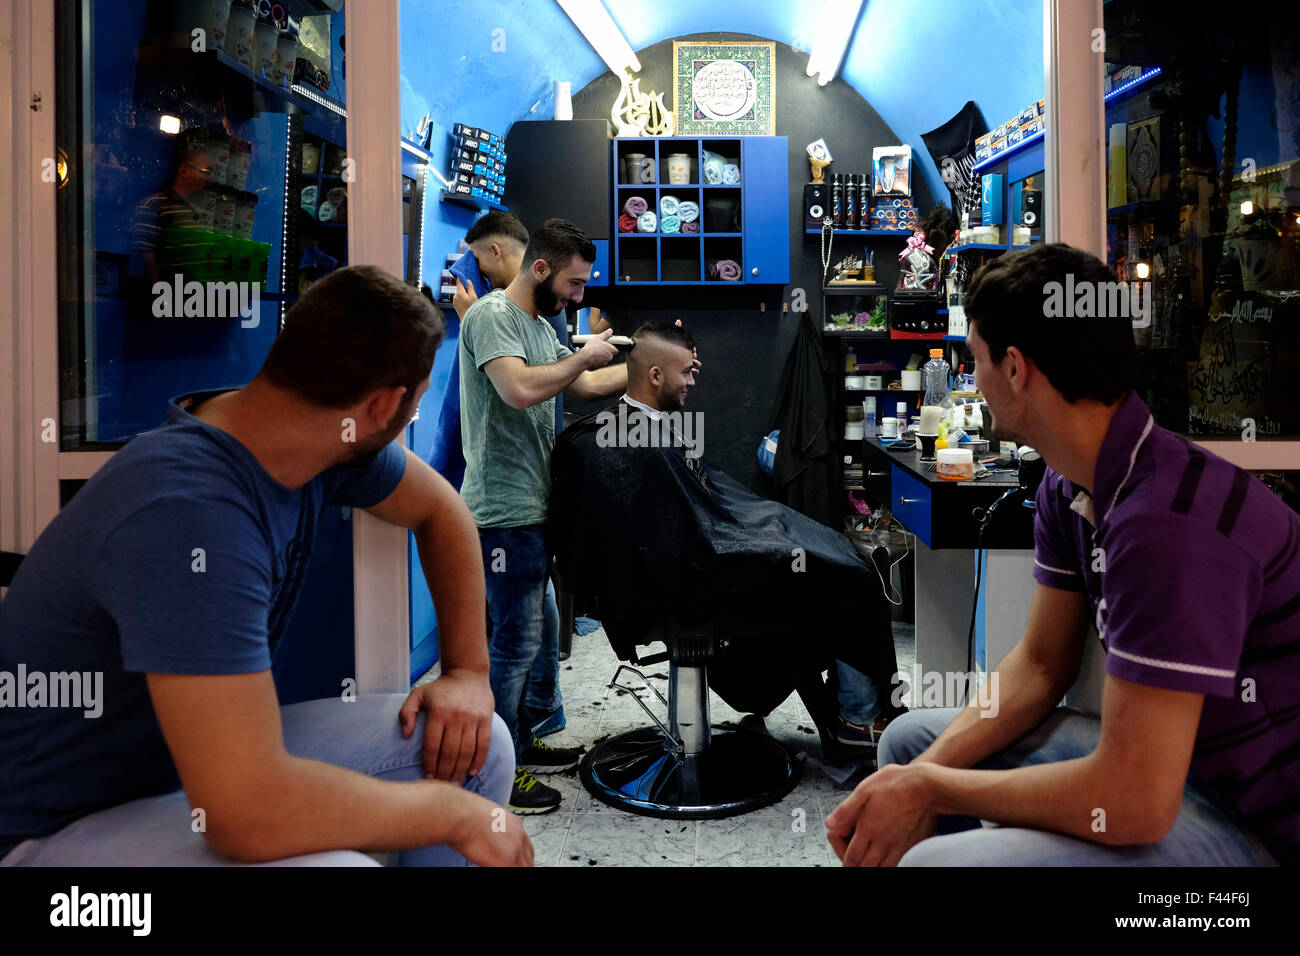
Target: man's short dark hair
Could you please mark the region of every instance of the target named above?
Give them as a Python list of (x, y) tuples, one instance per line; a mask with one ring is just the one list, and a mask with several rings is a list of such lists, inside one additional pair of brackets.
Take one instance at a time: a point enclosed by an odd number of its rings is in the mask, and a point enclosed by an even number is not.
[(685, 328), (667, 320), (657, 320), (644, 323), (633, 333), (634, 349), (636, 343), (647, 337), (653, 337), (670, 344), (682, 347), (688, 350), (694, 350), (695, 346), (691, 335)]
[(586, 234), (570, 221), (556, 218), (545, 220), (542, 226), (532, 233), (524, 253), (523, 268), (528, 269), (538, 258), (546, 261), (553, 275), (563, 269), (574, 255), (580, 256), (587, 263), (595, 262), (596, 247)]
[(496, 210), (490, 210), (472, 224), (465, 237), (465, 242), (470, 245), (484, 238), (502, 237), (512, 239), (526, 246), (530, 238), (528, 231), (521, 221), (507, 212)]
[(1076, 315), (1074, 298), (1066, 298), (1066, 290), (1092, 286), (1098, 302), (1117, 279), (1112, 271), (1093, 255), (1062, 243), (1040, 245), (999, 257), (976, 272), (963, 300), (967, 319), (976, 323), (979, 336), (986, 342), (991, 360), (999, 364), (1013, 345), (1033, 361), (1068, 403), (1089, 397), (1110, 405), (1132, 388), (1137, 374), (1131, 310), (1099, 316), (1095, 307), (1089, 315)]
[(406, 386), (409, 400), (429, 375), (445, 329), (441, 312), (421, 292), (374, 265), (356, 265), (339, 269), (311, 285), (286, 313), (282, 332), (273, 343), (261, 372), (271, 383), (294, 392), (318, 406), (334, 409), (351, 407), (378, 388)]

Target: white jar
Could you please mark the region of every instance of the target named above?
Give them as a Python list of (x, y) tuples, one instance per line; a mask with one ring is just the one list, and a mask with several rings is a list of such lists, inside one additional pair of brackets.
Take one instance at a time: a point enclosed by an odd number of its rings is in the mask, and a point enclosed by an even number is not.
[(968, 449), (960, 448), (946, 448), (937, 450), (937, 474), (939, 478), (949, 480), (972, 480), (974, 472), (972, 452)]
[(895, 417), (884, 417), (880, 424), (880, 437), (883, 439), (898, 439), (898, 434), (899, 420)]

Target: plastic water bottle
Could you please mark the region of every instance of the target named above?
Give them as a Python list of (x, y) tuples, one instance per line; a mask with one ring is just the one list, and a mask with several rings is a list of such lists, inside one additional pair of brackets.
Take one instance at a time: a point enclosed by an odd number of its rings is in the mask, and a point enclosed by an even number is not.
[(951, 408), (953, 404), (949, 382), (950, 366), (942, 357), (943, 349), (930, 349), (930, 359), (923, 368), (925, 386), (924, 405)]
[(877, 435), (876, 408), (876, 400), (875, 396), (869, 396), (864, 399), (863, 405), (864, 411), (864, 437), (868, 439), (874, 439)]

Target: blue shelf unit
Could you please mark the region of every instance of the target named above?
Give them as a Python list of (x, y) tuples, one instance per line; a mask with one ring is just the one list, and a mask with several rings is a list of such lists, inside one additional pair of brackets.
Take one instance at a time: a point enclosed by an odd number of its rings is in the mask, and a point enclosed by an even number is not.
[[(615, 137), (611, 154), (614, 189), (614, 282), (619, 285), (786, 285), (790, 279), (788, 168), (787, 137)], [(630, 197), (641, 196), (660, 220), (663, 196), (696, 203), (700, 208), (699, 233), (619, 232), (617, 221)], [(739, 167), (739, 183), (729, 184), (703, 183), (704, 151), (715, 153)], [(624, 163), (628, 154), (641, 154), (654, 163), (654, 183), (628, 183)], [(669, 157), (683, 153), (689, 160), (689, 183), (669, 183)], [(711, 278), (710, 264), (727, 259), (740, 265), (740, 277), (734, 280)], [(735, 208), (734, 216), (718, 211), (723, 208)]]

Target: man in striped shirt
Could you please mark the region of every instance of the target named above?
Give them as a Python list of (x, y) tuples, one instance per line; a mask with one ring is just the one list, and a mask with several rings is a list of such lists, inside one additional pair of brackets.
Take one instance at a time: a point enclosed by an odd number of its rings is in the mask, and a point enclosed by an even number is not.
[[(891, 724), (880, 745), (880, 767), (827, 820), (830, 841), (845, 864), (1048, 865), (1251, 865), (1300, 862), (1300, 517), (1251, 475), (1156, 424), (1136, 392), (1130, 311), (1098, 317), (1096, 308), (1114, 275), (1092, 255), (1055, 243), (1002, 257), (976, 274), (965, 301), (979, 385), (996, 420), (996, 431), (1033, 445), (1050, 466), (1038, 492), (1035, 525), (1035, 592), (1024, 635), (998, 667), (999, 709), (915, 710)], [(1101, 719), (1056, 706), (1078, 676), (1087, 622), (1093, 622), (1107, 652)], [(1060, 309), (1059, 291), (1091, 287), (1092, 308)]]

